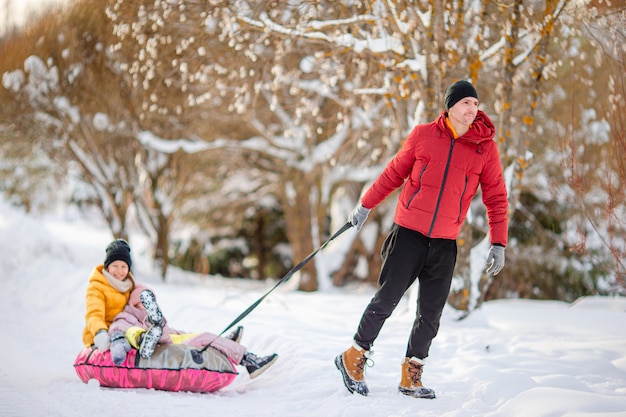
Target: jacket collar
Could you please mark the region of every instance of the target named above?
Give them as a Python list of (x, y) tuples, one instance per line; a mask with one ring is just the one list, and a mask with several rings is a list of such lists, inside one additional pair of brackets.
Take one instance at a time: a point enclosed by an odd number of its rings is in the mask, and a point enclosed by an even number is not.
[[(457, 139), (468, 140), (475, 143), (478, 143), (486, 141), (493, 140), (495, 136), (495, 127), (490, 119), (483, 111), (479, 110), (476, 117), (469, 130), (462, 136)], [(436, 123), (439, 128), (454, 138), (455, 136), (454, 131), (449, 128), (447, 120), (447, 111), (442, 111), (437, 120)]]

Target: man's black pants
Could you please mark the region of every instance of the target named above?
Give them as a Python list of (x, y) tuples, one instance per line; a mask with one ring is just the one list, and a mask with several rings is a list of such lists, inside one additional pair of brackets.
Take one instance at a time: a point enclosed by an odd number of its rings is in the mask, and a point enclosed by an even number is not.
[(407, 347), (406, 357), (427, 358), (431, 343), (438, 331), (441, 315), (448, 297), (457, 255), (456, 240), (429, 238), (418, 232), (394, 224), (382, 247), (383, 264), (379, 278), (377, 291), (362, 315), (357, 332), (354, 337), (356, 343), (369, 351), (386, 320), (392, 313), (405, 293), (417, 278), (419, 281), (418, 305), (417, 313)]

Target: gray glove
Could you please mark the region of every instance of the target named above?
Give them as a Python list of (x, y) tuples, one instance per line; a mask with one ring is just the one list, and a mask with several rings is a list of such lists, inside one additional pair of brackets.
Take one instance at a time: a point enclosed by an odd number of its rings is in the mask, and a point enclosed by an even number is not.
[(110, 353), (114, 364), (120, 366), (125, 360), (128, 352), (130, 351), (131, 347), (125, 336), (123, 332), (117, 331), (112, 333), (111, 340)]
[(96, 334), (94, 338), (94, 344), (98, 350), (102, 351), (103, 352), (109, 350), (110, 344), (110, 340), (109, 335), (107, 330), (103, 329), (100, 329)]
[(348, 217), (348, 221), (359, 231), (360, 231), (369, 214), (370, 210), (364, 207), (359, 203), (357, 206)]
[(503, 269), (505, 262), (505, 247), (496, 245), (492, 245), (488, 253), (487, 262), (487, 268), (486, 273), (496, 275)]

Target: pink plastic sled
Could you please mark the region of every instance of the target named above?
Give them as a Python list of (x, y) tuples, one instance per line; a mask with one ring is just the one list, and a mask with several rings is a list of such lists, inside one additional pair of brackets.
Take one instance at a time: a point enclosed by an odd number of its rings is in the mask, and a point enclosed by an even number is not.
[(74, 363), (75, 370), (80, 379), (86, 383), (91, 379), (97, 380), (102, 387), (123, 388), (143, 388), (169, 391), (214, 392), (230, 384), (236, 376), (237, 372), (234, 364), (226, 355), (211, 347), (202, 353), (202, 364), (197, 364), (192, 358), (191, 351), (199, 348), (185, 345), (158, 345), (152, 357), (148, 359), (142, 359), (135, 348), (128, 353), (125, 362), (118, 366), (112, 362), (109, 351), (103, 352), (96, 349), (86, 348), (79, 353)]

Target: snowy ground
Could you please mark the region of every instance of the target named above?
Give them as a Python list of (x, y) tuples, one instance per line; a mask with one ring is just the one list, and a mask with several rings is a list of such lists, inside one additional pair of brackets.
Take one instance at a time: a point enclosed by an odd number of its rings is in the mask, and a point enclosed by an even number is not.
[[(413, 399), (397, 394), (400, 364), (414, 313), (413, 302), (407, 300), (387, 322), (374, 349), (375, 366), (367, 370), (370, 397), (353, 396), (345, 390), (333, 362), (334, 356), (349, 346), (359, 316), (374, 291), (369, 288), (354, 288), (310, 294), (295, 292), (288, 286), (277, 290), (243, 321), (246, 329), (242, 343), (257, 354), (280, 353), (279, 361), (261, 377), (251, 381), (243, 371), (232, 384), (215, 394), (172, 393), (152, 390), (121, 390), (101, 388), (93, 381), (84, 385), (75, 374), (72, 364), (81, 347), (86, 282), (91, 269), (103, 260), (104, 248), (111, 238), (104, 227), (65, 215), (64, 220), (34, 220), (0, 203), (0, 416), (52, 416), (145, 417), (197, 415), (273, 417), (404, 416), (522, 416), (533, 417), (626, 416), (626, 299), (587, 298), (571, 305), (561, 302), (514, 300), (489, 302), (464, 321), (455, 321), (451, 311), (445, 312), (439, 336), (435, 339), (424, 375), (424, 382), (437, 391), (437, 400)], [(160, 304), (173, 327), (194, 331), (220, 331), (273, 284), (207, 277), (176, 271), (163, 284), (143, 253), (140, 240), (133, 241), (136, 277), (155, 288)]]

